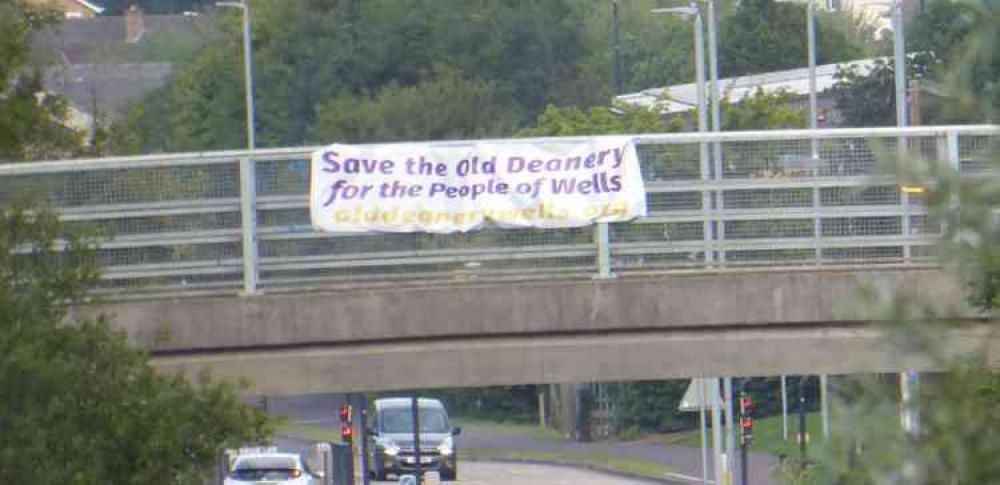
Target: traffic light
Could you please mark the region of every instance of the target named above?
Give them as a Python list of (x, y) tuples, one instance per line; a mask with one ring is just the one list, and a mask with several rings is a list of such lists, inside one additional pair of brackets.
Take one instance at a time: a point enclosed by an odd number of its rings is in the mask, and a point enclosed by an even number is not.
[(740, 399), (740, 413), (741, 445), (746, 446), (752, 443), (753, 437), (753, 427), (754, 423), (753, 412), (753, 401), (749, 394), (745, 392), (741, 392)]
[(352, 441), (354, 433), (353, 430), (352, 418), (353, 414), (352, 406), (344, 404), (340, 408), (340, 412), (339, 414), (342, 425), (341, 430), (341, 437), (343, 442), (348, 443)]

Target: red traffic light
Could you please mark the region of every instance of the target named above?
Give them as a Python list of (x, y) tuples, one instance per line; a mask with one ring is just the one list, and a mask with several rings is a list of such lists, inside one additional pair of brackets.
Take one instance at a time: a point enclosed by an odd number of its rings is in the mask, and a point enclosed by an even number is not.
[(350, 423), (352, 415), (352, 409), (351, 405), (342, 405), (340, 408), (340, 419), (342, 423)]
[(342, 440), (346, 441), (350, 441), (353, 437), (354, 432), (353, 431), (353, 427), (349, 424), (343, 424), (341, 430), (341, 436)]
[(753, 418), (751, 417), (746, 416), (741, 418), (741, 422), (740, 423), (741, 427), (745, 429), (749, 429), (753, 427)]

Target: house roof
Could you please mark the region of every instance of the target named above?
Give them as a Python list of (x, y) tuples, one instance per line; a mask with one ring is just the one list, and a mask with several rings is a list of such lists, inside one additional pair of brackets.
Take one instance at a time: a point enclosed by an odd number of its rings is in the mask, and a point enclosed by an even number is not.
[[(719, 87), (726, 99), (731, 103), (736, 103), (760, 88), (766, 93), (776, 92), (782, 90), (804, 96), (809, 94), (809, 69), (804, 67), (796, 69), (729, 78), (719, 80)], [(654, 88), (632, 93), (616, 96), (614, 101), (642, 107), (660, 106), (664, 113), (677, 113), (692, 110), (697, 106), (697, 87), (695, 83), (690, 83), (662, 88)], [(822, 92), (836, 84), (835, 74), (840, 66), (855, 66), (864, 73), (869, 72), (880, 58), (856, 60), (844, 63), (817, 66), (817, 91)]]

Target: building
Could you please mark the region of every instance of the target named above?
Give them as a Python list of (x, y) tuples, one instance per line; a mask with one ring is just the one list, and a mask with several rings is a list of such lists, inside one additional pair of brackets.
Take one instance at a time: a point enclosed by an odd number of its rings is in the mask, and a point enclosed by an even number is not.
[(47, 7), (63, 13), (67, 19), (71, 19), (92, 18), (103, 13), (104, 8), (92, 2), (85, 0), (25, 0), (28, 4)]
[[(808, 108), (809, 82), (809, 68), (799, 68), (790, 70), (729, 78), (719, 80), (719, 88), (729, 103), (738, 103), (747, 96), (752, 95), (758, 88), (767, 94), (784, 90), (796, 96), (793, 107)], [(697, 108), (697, 86), (693, 83), (660, 88), (647, 89), (639, 92), (616, 96), (614, 100), (616, 104), (625, 104), (647, 108), (659, 107), (666, 116), (678, 115)], [(835, 75), (840, 67), (855, 66), (863, 75), (871, 70), (878, 59), (865, 59), (845, 63), (817, 66), (818, 124), (820, 128), (837, 126), (841, 118), (834, 106), (834, 101), (828, 91), (836, 82)]]
[(32, 40), (34, 55), (43, 59), (46, 91), (66, 98), (73, 107), (85, 113), (105, 120), (120, 115), (128, 106), (169, 81), (176, 59), (163, 56), (161, 47), (167, 38), (173, 47), (183, 42), (186, 49), (193, 51), (205, 42), (211, 27), (207, 18), (189, 15), (146, 15), (137, 7), (133, 6), (122, 16), (101, 16), (90, 18), (70, 18), (59, 24), (34, 35)]

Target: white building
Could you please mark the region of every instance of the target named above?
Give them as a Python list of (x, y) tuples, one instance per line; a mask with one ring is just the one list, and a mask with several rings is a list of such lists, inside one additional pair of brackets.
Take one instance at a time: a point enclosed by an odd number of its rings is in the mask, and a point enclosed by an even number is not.
[[(729, 78), (719, 80), (720, 90), (728, 102), (735, 104), (759, 89), (766, 93), (772, 93), (784, 90), (798, 97), (795, 106), (807, 107), (809, 90), (809, 71), (807, 67), (789, 70)], [(672, 115), (686, 112), (697, 108), (697, 86), (693, 83), (648, 89), (639, 92), (620, 95), (614, 98), (615, 104), (625, 104), (647, 108), (656, 106), (663, 110), (664, 115)], [(826, 91), (836, 83), (835, 75), (840, 67), (856, 66), (861, 74), (867, 74), (874, 66), (877, 59), (863, 59), (845, 63), (817, 66), (817, 87), (820, 116), (819, 123), (821, 127), (836, 125), (840, 117), (832, 111), (833, 100)]]

